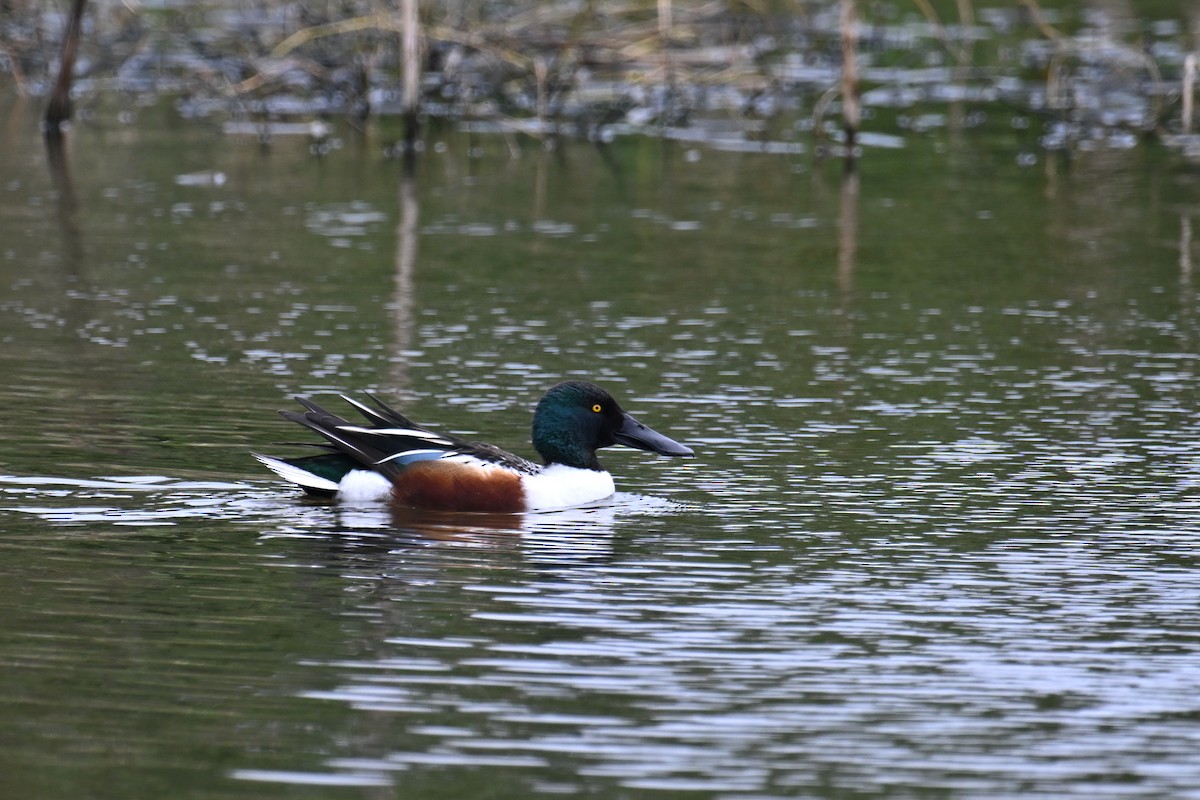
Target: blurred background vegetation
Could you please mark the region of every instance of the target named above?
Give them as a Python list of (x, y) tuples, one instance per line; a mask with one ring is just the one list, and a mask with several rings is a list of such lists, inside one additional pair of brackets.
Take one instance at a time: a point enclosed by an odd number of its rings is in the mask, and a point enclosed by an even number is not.
[[(90, 0), (83, 17), (73, 93), (76, 113), (86, 119), (91, 105), (108, 96), (132, 108), (170, 95), (182, 115), (250, 122), (346, 117), (361, 123), (373, 116), (404, 113), (407, 102), (419, 103), (421, 114), (478, 121), (541, 137), (566, 134), (602, 141), (628, 131), (713, 138), (731, 130), (745, 140), (779, 148), (814, 135), (835, 144), (844, 138), (843, 99), (851, 91), (862, 94), (863, 130), (889, 133), (921, 124), (924, 113), (962, 113), (958, 124), (971, 125), (970, 105), (999, 105), (1040, 120), (1042, 146), (1053, 149), (1104, 143), (1131, 146), (1151, 135), (1176, 147), (1195, 149), (1189, 133), (1194, 54), (1200, 46), (1200, 5), (1192, 2), (1097, 0), (1086, 2), (942, 0), (562, 0), (383, 0), (212, 2)], [(13, 93), (45, 98), (51, 91), (72, 3), (4, 0), (0, 4), (0, 71)], [(417, 48), (405, 54), (406, 13), (416, 15)], [(858, 70), (852, 89), (840, 82), (849, 56)], [(406, 99), (405, 72), (415, 81)]]

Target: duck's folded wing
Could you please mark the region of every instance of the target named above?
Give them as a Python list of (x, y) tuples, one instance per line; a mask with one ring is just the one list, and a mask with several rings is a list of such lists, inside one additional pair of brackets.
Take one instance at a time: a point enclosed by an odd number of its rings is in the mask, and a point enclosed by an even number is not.
[(345, 397), (373, 426), (356, 425), (326, 410), (311, 400), (296, 398), (307, 409), (304, 413), (281, 411), (281, 415), (318, 433), (339, 451), (351, 457), (364, 468), (376, 470), (394, 481), (408, 465), (423, 461), (457, 457), (461, 460), (480, 460), (524, 472), (537, 471), (537, 466), (526, 460), (491, 445), (474, 443), (452, 436), (429, 430), (411, 421), (373, 396), (369, 395), (376, 408)]

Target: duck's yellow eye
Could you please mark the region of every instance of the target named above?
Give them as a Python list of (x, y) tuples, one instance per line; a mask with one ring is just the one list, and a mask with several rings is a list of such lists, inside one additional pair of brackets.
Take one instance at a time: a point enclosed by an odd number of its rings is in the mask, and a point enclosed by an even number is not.
[(592, 407), (592, 411), (596, 413), (598, 413), (602, 411), (602, 406), (599, 404), (594, 404)]

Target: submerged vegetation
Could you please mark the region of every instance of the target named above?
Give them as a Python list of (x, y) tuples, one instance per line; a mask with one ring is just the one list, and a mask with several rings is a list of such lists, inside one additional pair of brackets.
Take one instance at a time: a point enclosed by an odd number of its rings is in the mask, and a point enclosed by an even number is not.
[[(480, 0), (385, 0), (134, 3), (94, 0), (87, 5), (75, 69), (74, 104), (85, 117), (94, 98), (115, 94), (132, 110), (146, 97), (173, 96), (185, 117), (218, 117), (269, 136), (275, 123), (313, 122), (335, 114), (363, 122), (373, 115), (409, 114), (413, 133), (418, 114), (452, 118), (487, 129), (546, 137), (565, 135), (604, 141), (628, 131), (697, 140), (716, 146), (790, 152), (852, 144), (861, 126), (864, 144), (887, 144), (900, 134), (944, 126), (971, 127), (991, 108), (1014, 115), (1048, 149), (1133, 146), (1149, 136), (1182, 148), (1198, 149), (1191, 135), (1192, 97), (1200, 35), (1200, 10), (1132, 13), (1127, 4), (1114, 2), (1066, 3), (899, 0), (713, 0), (585, 0), (484, 2)], [(51, 94), (70, 9), (28, 0), (0, 1), (0, 66), (15, 92), (38, 97)]]

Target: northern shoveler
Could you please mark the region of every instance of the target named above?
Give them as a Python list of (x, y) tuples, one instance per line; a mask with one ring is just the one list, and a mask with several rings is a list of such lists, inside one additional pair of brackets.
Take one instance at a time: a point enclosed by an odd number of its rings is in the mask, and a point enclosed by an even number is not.
[(694, 451), (635, 420), (602, 388), (582, 380), (561, 382), (547, 391), (536, 407), (532, 427), (532, 444), (545, 461), (542, 466), (488, 444), (475, 443), (421, 427), (368, 393), (373, 406), (342, 396), (369, 421), (369, 426), (354, 424), (329, 412), (308, 399), (296, 398), (306, 412), (280, 411), (281, 415), (318, 433), (329, 442), (318, 445), (326, 453), (293, 459), (279, 459), (254, 453), (259, 462), (312, 495), (351, 500), (389, 500), (402, 506), (455, 511), (515, 512), (579, 506), (610, 496), (614, 491), (613, 479), (597, 460), (596, 449), (619, 444), (668, 456), (692, 456)]

